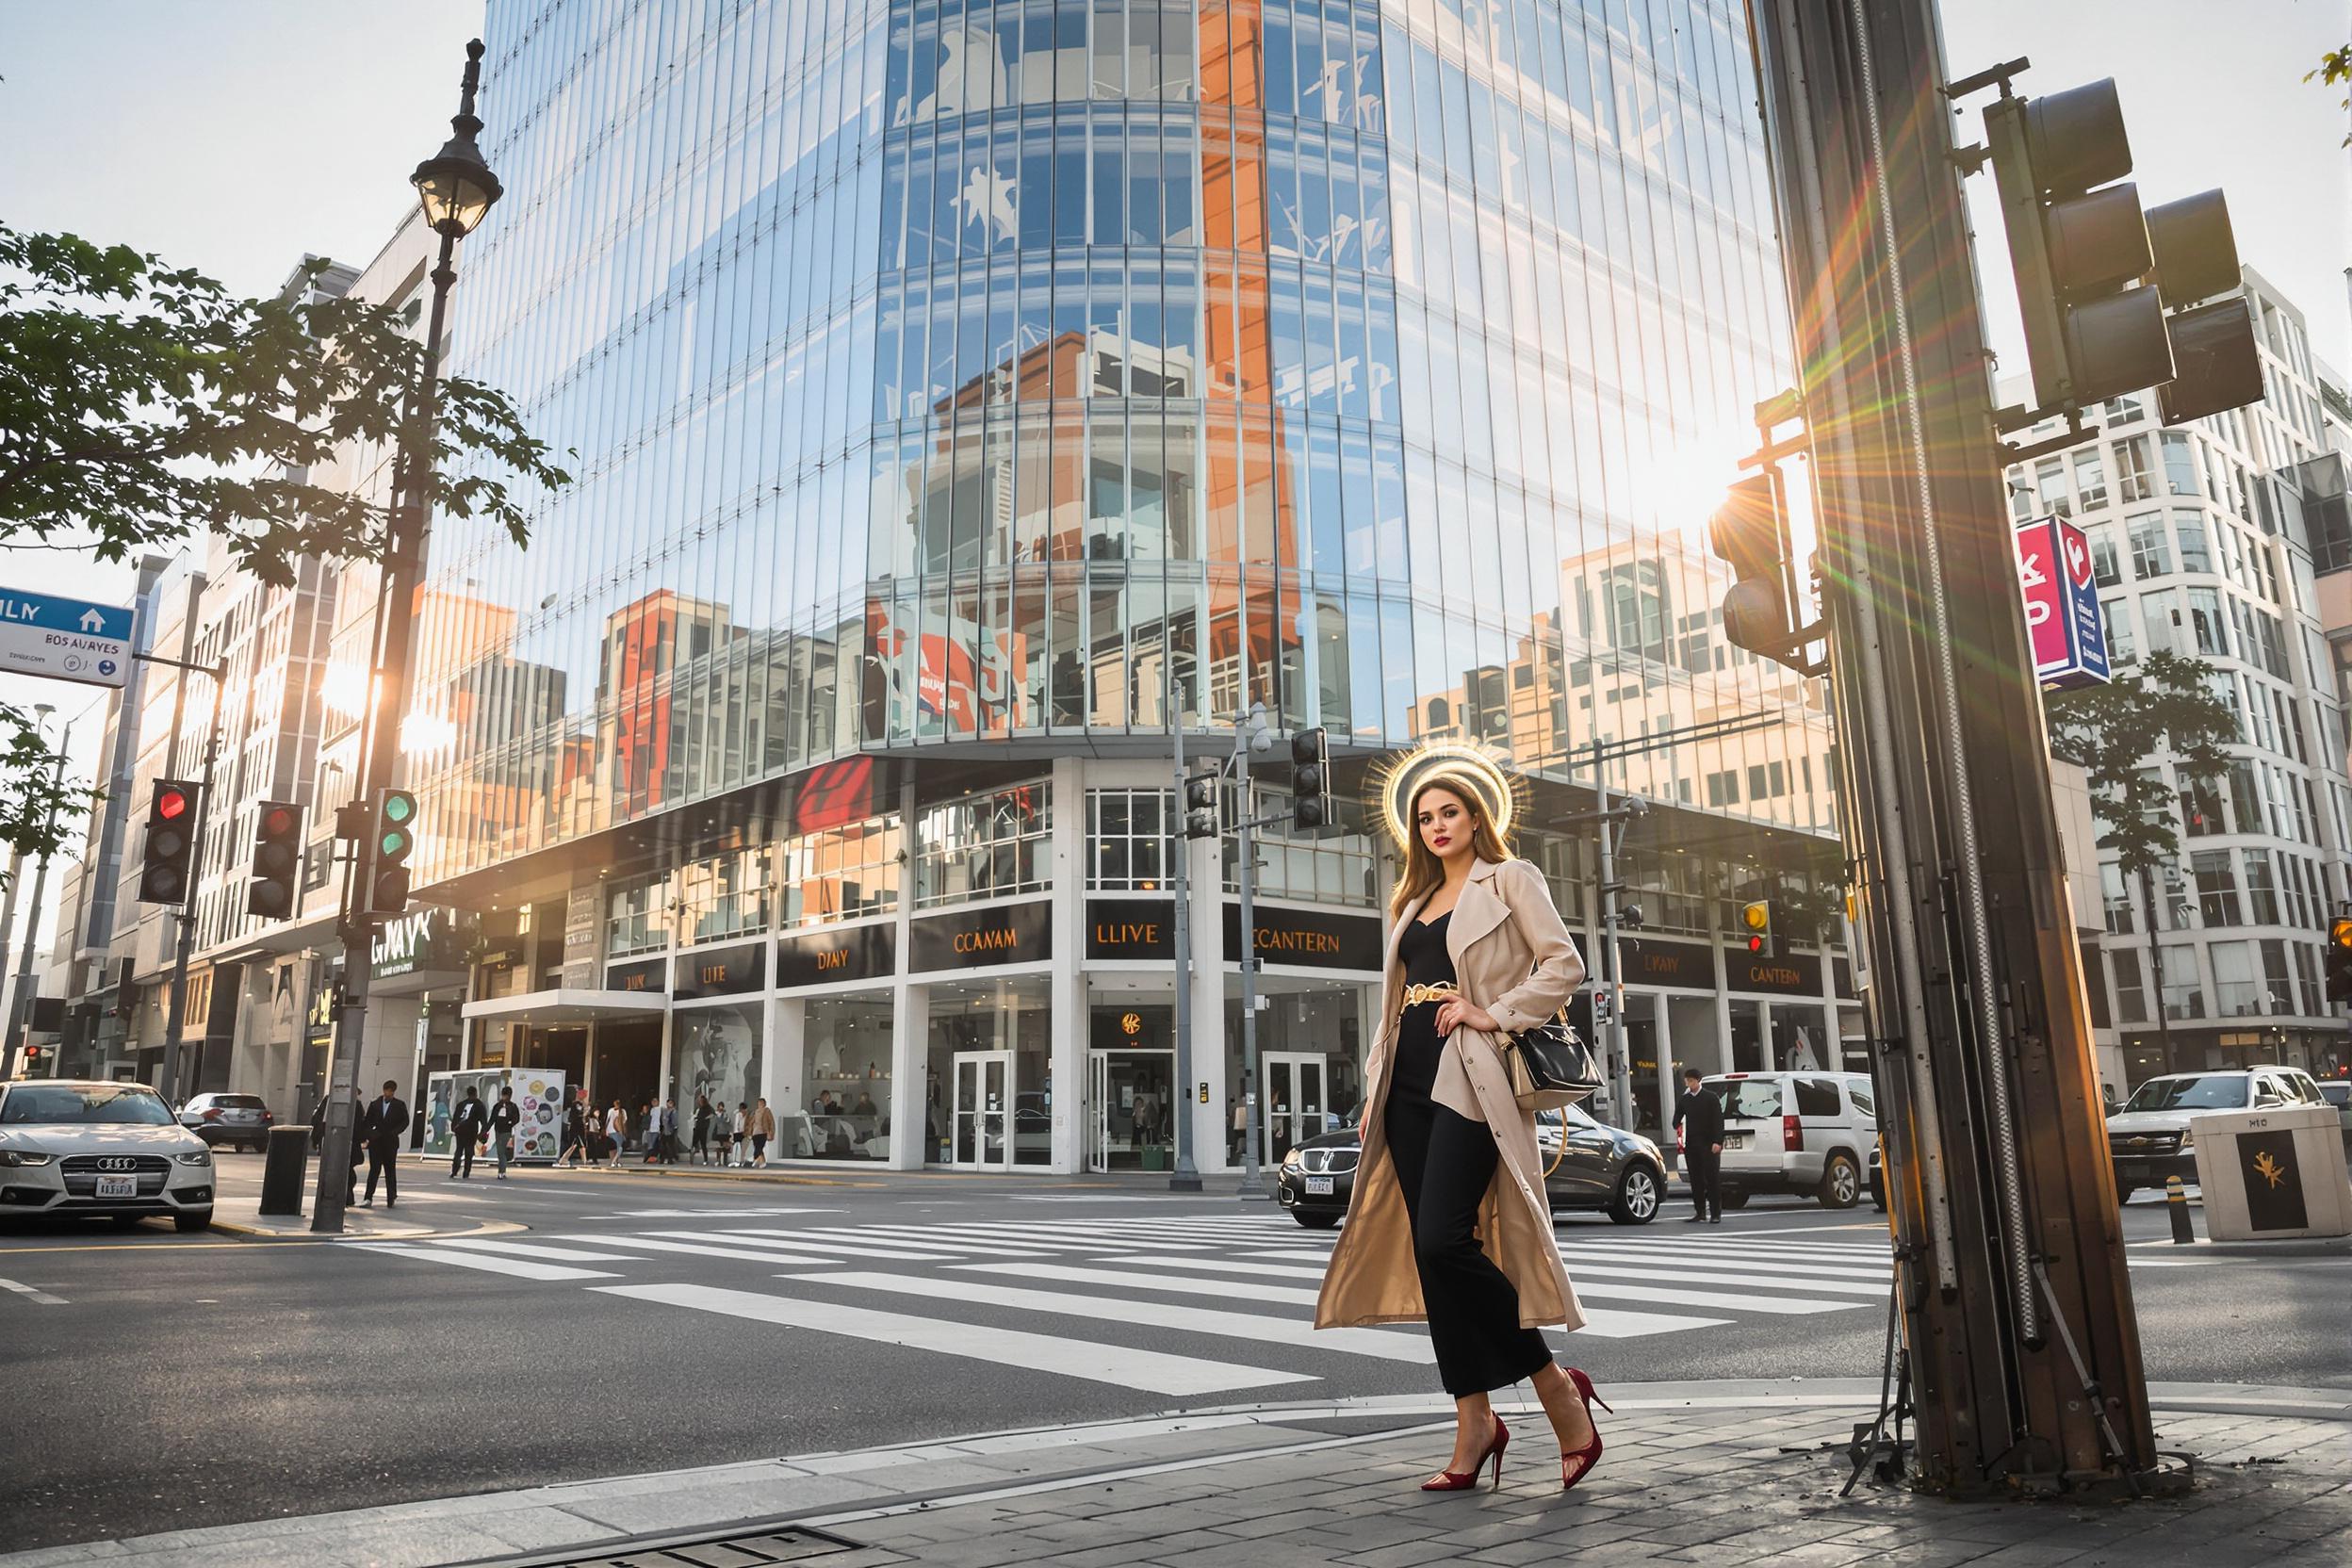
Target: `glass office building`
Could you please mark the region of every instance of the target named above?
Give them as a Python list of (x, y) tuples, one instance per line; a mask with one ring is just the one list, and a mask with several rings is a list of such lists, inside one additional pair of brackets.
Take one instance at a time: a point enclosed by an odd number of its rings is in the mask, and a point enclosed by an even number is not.
[[(1788, 383), (1787, 327), (1741, 19), (1731, 0), (965, 0), (925, 4), (491, 0), (483, 139), (509, 195), (466, 250), (456, 368), (505, 387), (579, 475), (537, 514), (530, 549), (464, 519), (436, 523), (416, 696), (424, 882), (485, 914), (472, 1050), (593, 1071), (598, 1099), (767, 1094), (788, 1155), (1074, 1168), (1159, 1164), (1180, 1102), (1217, 1164), (1241, 1096), (1229, 845), (1191, 850), (1198, 1018), (1191, 1080), (1173, 1079), (1169, 727), (1180, 721), (1195, 756), (1229, 752), (1233, 713), (1260, 702), (1278, 729), (1327, 726), (1352, 790), (1363, 760), (1429, 738), (1476, 740), (1529, 776), (1539, 822), (1589, 806), (1595, 740), (1640, 744), (1603, 760), (1608, 783), (1656, 804), (1624, 867), (1648, 919), (1627, 971), (1646, 1110), (1675, 1062), (1832, 1061), (1850, 980), (1824, 914), (1772, 965), (1726, 951), (1724, 906), (1763, 888), (1820, 906), (1835, 760), (1819, 690), (1723, 644), (1704, 520), (1754, 436), (1750, 407)], [(1269, 843), (1257, 925), (1267, 962), (1259, 1093), (1277, 1146), (1351, 1103), (1374, 1012), (1389, 856), (1351, 798), (1338, 832)], [(1595, 918), (1582, 828), (1530, 834), (1573, 924)]]

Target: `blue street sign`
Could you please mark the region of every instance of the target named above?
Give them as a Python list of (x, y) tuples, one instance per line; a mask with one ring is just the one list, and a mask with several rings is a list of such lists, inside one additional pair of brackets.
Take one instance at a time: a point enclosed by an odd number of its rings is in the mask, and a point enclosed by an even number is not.
[(116, 688), (124, 686), (132, 659), (133, 612), (129, 608), (0, 588), (0, 672), (64, 679)]

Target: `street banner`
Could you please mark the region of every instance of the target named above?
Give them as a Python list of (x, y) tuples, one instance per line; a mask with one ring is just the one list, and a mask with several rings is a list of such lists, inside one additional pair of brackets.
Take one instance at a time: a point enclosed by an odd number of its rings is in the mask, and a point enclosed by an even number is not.
[(0, 672), (68, 680), (115, 688), (124, 686), (132, 659), (133, 612), (129, 608), (0, 588)]
[(2016, 530), (2019, 575), (2037, 677), (2046, 688), (2067, 688), (2108, 681), (2111, 673), (2090, 549), (2084, 531), (2067, 519), (2052, 515), (2027, 522)]
[[(486, 1111), (496, 1105), (500, 1087), (512, 1087), (521, 1118), (514, 1130), (513, 1159), (515, 1163), (552, 1163), (560, 1151), (566, 1077), (561, 1070), (538, 1068), (484, 1068), (430, 1073), (422, 1114), (427, 1131), (419, 1151), (425, 1155), (445, 1157), (454, 1152), (449, 1121), (469, 1086), (478, 1092)], [(495, 1152), (484, 1147), (481, 1156), (495, 1161)]]

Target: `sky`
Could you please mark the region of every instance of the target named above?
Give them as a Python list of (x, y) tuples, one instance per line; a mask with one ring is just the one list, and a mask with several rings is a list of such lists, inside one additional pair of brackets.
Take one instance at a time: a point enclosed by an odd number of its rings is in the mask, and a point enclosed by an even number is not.
[[(18, 229), (62, 230), (154, 252), (250, 295), (274, 291), (306, 253), (363, 265), (378, 251), (413, 198), (406, 175), (446, 136), (467, 40), (482, 30), (482, 0), (11, 0), (0, 12), (0, 214)], [(2019, 90), (2035, 94), (2114, 74), (2132, 134), (2143, 199), (2150, 204), (2216, 186), (2226, 187), (2243, 257), (2306, 309), (2316, 352), (2341, 369), (2352, 370), (2344, 267), (2352, 251), (2341, 94), (2299, 80), (2326, 49), (2346, 39), (2352, 9), (2341, 0), (1949, 0), (1943, 9), (1949, 63), (1956, 75), (2022, 54), (2034, 62)], [(127, 603), (133, 572), (52, 552), (0, 549), (0, 585)], [(1989, 177), (1973, 182), (1990, 332), (2005, 364), (2024, 362)], [(54, 703), (58, 725), (73, 718), (75, 771), (93, 776), (106, 694), (98, 689), (0, 676), (0, 701)], [(1981, 138), (1981, 101), (1970, 102), (1957, 122), (1962, 140)]]

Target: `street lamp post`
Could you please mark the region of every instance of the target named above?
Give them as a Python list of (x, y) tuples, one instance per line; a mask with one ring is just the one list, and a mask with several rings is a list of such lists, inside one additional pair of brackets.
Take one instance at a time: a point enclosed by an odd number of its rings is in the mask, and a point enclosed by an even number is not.
[[(412, 174), (427, 223), (440, 237), (423, 361), (399, 454), (376, 617), (372, 690), (364, 724), (355, 816), (366, 816), (381, 791), (390, 787), (408, 688), (411, 624), (428, 523), (439, 356), (457, 242), (472, 232), (503, 191), (475, 142), (482, 123), (474, 113), (484, 45), (469, 41), (458, 113), (451, 120), (453, 135)], [(375, 862), (373, 835), (364, 835), (348, 858), (340, 925), (344, 966), (312, 1224), (313, 1232), (338, 1233), (343, 1230), (346, 1186), (376, 919), (368, 909)]]

